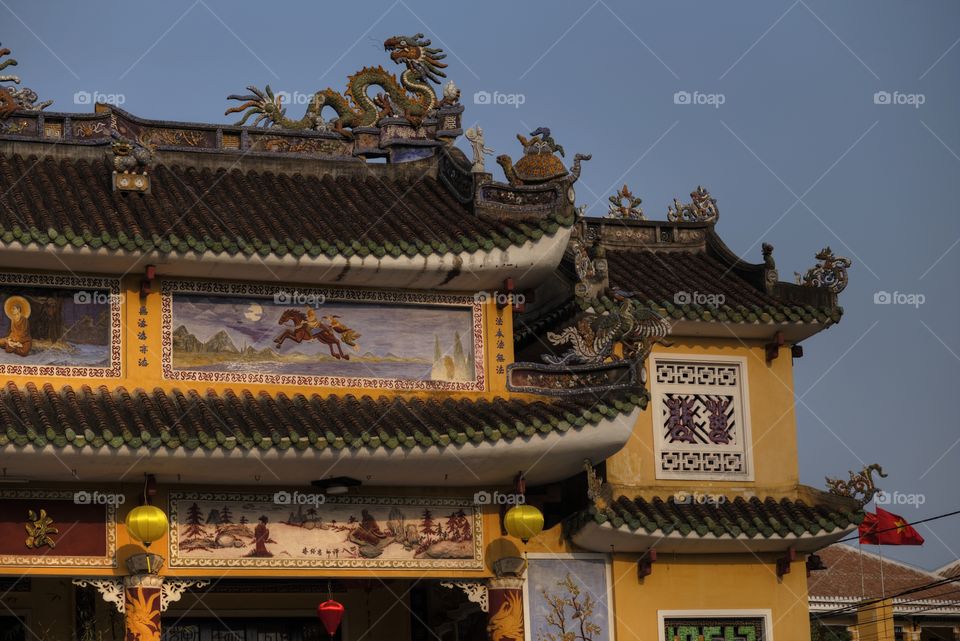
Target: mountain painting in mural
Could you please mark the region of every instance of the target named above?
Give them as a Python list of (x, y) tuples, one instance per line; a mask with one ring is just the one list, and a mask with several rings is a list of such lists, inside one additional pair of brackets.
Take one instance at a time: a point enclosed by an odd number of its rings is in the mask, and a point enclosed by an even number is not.
[(185, 371), (357, 377), (361, 378), (451, 381), (473, 381), (476, 377), (472, 325), (472, 309), (465, 306), (394, 305), (350, 302), (325, 302), (316, 306), (300, 305), (263, 298), (213, 296), (198, 294), (176, 293), (173, 300), (172, 363), (174, 369)]
[(0, 365), (63, 366), (105, 367), (110, 365), (110, 307), (111, 293), (107, 290), (84, 290), (5, 285), (0, 288), (0, 304), (3, 312), (0, 316)]

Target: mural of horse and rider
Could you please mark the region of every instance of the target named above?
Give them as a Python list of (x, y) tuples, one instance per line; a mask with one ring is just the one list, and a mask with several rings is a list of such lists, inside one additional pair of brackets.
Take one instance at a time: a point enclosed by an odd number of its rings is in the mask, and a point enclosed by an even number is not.
[(343, 376), (375, 380), (477, 382), (480, 347), (475, 328), (481, 321), (478, 311), (469, 299), (453, 304), (398, 304), (377, 301), (327, 300), (320, 296), (303, 296), (299, 298), (212, 295), (188, 292), (173, 292), (169, 300), (170, 369), (183, 379), (190, 373), (216, 372), (224, 380), (245, 380), (245, 375)]

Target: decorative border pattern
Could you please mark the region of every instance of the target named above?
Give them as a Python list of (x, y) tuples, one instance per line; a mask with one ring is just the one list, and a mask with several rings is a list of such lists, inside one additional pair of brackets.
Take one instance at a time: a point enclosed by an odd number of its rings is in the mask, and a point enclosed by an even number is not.
[(120, 279), (110, 278), (34, 274), (0, 273), (0, 285), (78, 289), (89, 289), (108, 290), (110, 295), (110, 366), (104, 367), (0, 364), (0, 374), (51, 377), (92, 377), (119, 378), (122, 374), (122, 307)]
[(174, 280), (163, 280), (161, 288), (162, 309), (161, 314), (162, 371), (164, 379), (213, 383), (225, 382), (326, 387), (346, 387), (428, 391), (434, 390), (453, 391), (485, 391), (485, 336), (483, 322), (483, 302), (471, 296), (346, 289), (342, 290), (300, 287), (295, 287), (295, 291), (321, 296), (327, 301), (427, 305), (471, 308), (475, 375), (475, 381), (444, 381), (278, 374), (211, 372), (203, 372), (175, 369), (173, 365), (173, 299), (175, 293), (202, 294), (217, 296), (243, 296), (269, 298), (280, 292), (290, 291), (290, 287), (244, 283)]
[[(656, 479), (670, 479), (736, 481), (754, 480), (746, 358), (682, 354), (653, 354), (650, 359), (653, 433), (656, 474)], [(713, 401), (720, 402), (723, 409), (718, 426), (726, 428), (716, 434), (712, 431), (714, 415), (708, 408)], [(690, 419), (681, 421), (668, 407), (672, 402), (676, 411), (683, 405), (689, 413)]]
[(385, 505), (394, 506), (459, 508), (472, 515), (473, 527), (474, 557), (470, 559), (392, 559), (388, 560), (366, 559), (296, 559), (266, 558), (200, 559), (181, 556), (179, 548), (179, 536), (178, 501), (272, 502), (275, 495), (268, 493), (212, 492), (171, 492), (169, 496), (169, 511), (170, 521), (168, 557), (170, 568), (277, 568), (328, 569), (371, 568), (395, 570), (422, 570), (443, 569), (484, 570), (483, 553), (484, 548), (482, 514), (476, 504), (468, 498), (426, 497), (336, 496), (327, 496), (324, 504), (365, 505)]
[[(105, 504), (105, 530), (106, 556), (57, 556), (41, 554), (9, 555), (0, 555), (0, 567), (14, 566), (37, 567), (99, 567), (112, 568), (117, 566), (116, 554), (117, 548), (117, 532), (116, 505)], [(73, 501), (75, 492), (71, 490), (53, 490), (31, 489), (29, 490), (0, 490), (0, 500), (26, 500), (33, 499)]]
[(680, 619), (687, 620), (700, 618), (709, 620), (720, 619), (755, 619), (763, 622), (764, 634), (762, 641), (774, 641), (772, 615), (772, 611), (768, 609), (753, 609), (749, 610), (658, 610), (658, 641), (673, 641), (666, 638), (666, 626), (669, 619)]

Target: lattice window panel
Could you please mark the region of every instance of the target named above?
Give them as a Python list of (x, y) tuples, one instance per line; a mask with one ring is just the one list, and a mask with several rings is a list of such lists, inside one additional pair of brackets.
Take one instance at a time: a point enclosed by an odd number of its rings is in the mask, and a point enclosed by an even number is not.
[(749, 456), (749, 425), (746, 386), (746, 362), (741, 359), (714, 360), (701, 357), (656, 356), (651, 360), (654, 433), (657, 478), (665, 479), (716, 480), (753, 480), (752, 463)]
[(664, 619), (664, 638), (669, 641), (698, 641), (702, 639), (706, 641), (765, 641), (769, 639), (766, 628), (766, 620), (762, 617), (673, 617)]

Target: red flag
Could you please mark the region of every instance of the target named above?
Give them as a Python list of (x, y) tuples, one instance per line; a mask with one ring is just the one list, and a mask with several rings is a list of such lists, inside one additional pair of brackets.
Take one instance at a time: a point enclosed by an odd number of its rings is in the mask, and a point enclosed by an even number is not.
[(859, 537), (860, 543), (878, 545), (922, 545), (925, 539), (902, 517), (877, 507), (876, 515), (867, 512), (864, 520), (859, 527)]

